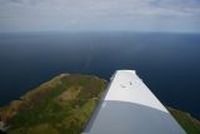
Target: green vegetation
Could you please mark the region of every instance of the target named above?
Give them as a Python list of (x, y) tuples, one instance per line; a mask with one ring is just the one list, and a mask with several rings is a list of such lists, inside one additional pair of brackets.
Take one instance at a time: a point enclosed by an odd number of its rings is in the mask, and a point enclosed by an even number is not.
[[(10, 105), (0, 108), (0, 128), (5, 128), (8, 126), (6, 133), (11, 134), (46, 134), (44, 133), (53, 134), (78, 134), (82, 131), (88, 120), (95, 108), (104, 90), (106, 85), (106, 81), (97, 77), (93, 76), (83, 75), (77, 75), (61, 74), (53, 79), (28, 92), (18, 100), (11, 102)], [(190, 115), (172, 108), (168, 108), (171, 113), (184, 128), (188, 134), (200, 134), (200, 125), (199, 121), (194, 119)]]
[(6, 130), (8, 134), (42, 134), (46, 133), (51, 134), (61, 134), (63, 133), (76, 134), (81, 132), (84, 126), (91, 115), (94, 109), (97, 104), (102, 92), (105, 89), (106, 81), (98, 78), (94, 76), (80, 75), (73, 75), (63, 74), (43, 84), (37, 88), (28, 92), (28, 93), (22, 96), (20, 100), (14, 101), (8, 106), (4, 107), (0, 109), (0, 117), (1, 121), (5, 122), (10, 127)]
[(188, 134), (200, 134), (200, 122), (194, 118), (188, 113), (183, 112), (170, 107), (167, 107), (168, 109), (175, 118), (179, 123), (185, 130)]

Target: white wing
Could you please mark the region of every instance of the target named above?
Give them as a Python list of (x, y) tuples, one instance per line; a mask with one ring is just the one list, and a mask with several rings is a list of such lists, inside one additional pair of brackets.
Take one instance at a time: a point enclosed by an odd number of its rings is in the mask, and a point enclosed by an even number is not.
[(114, 75), (106, 93), (98, 107), (92, 117), (84, 131), (83, 134), (186, 134), (184, 130), (180, 126), (168, 111), (154, 95), (137, 75), (134, 70), (118, 70)]

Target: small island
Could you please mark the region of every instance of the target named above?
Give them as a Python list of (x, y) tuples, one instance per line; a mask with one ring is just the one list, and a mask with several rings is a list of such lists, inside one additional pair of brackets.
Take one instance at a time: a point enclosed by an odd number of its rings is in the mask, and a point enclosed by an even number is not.
[[(51, 134), (63, 134), (61, 133), (77, 134), (81, 133), (94, 110), (98, 103), (107, 86), (107, 81), (98, 77), (89, 75), (73, 74), (62, 74), (42, 84), (36, 88), (31, 90), (17, 100), (12, 101), (9, 105), (0, 108), (0, 128), (2, 132), (9, 134), (42, 134), (46, 133)], [(186, 131), (189, 134), (200, 134), (200, 122), (192, 117), (187, 113), (177, 110), (173, 108), (167, 107), (168, 109)]]

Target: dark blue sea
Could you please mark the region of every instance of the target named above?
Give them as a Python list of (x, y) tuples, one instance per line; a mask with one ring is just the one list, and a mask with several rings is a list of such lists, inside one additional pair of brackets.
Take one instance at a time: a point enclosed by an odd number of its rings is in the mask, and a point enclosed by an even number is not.
[(0, 105), (6, 105), (12, 100), (18, 98), (26, 92), (44, 82), (61, 73), (74, 73), (93, 74), (109, 80), (112, 74), (118, 69), (134, 69), (152, 91), (164, 104), (189, 112), (194, 116), (200, 119), (200, 34), (186, 34), (164, 33), (140, 33), (122, 32), (115, 33), (111, 32), (103, 33), (86, 33), (24, 33), (0, 34)]

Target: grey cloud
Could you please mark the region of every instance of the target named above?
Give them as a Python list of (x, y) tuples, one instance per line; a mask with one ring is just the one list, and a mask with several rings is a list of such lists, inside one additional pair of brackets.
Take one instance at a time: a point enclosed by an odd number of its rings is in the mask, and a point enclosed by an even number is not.
[(36, 5), (44, 2), (48, 2), (48, 0), (4, 0), (4, 3), (7, 4), (18, 4), (25, 5), (23, 4), (28, 5)]
[[(138, 27), (144, 30), (144, 28), (150, 29), (155, 25), (162, 26), (161, 29), (165, 26), (167, 27), (171, 27), (171, 29), (178, 29), (179, 25), (183, 25), (188, 29), (194, 25), (197, 25), (200, 20), (200, 2), (197, 0), (0, 0), (0, 28), (8, 29), (12, 26), (13, 29), (38, 29), (43, 28), (50, 29), (55, 28), (65, 29), (63, 28), (71, 29), (75, 28), (79, 29), (88, 28), (101, 29), (101, 27), (116, 29), (138, 29)], [(184, 21), (185, 18), (189, 21)], [(166, 23), (170, 23), (170, 25)]]
[(10, 2), (19, 3), (23, 3), (23, 0), (9, 0)]
[(175, 7), (190, 8), (200, 8), (200, 0), (152, 0), (151, 3), (156, 5), (156, 6), (171, 7)]

